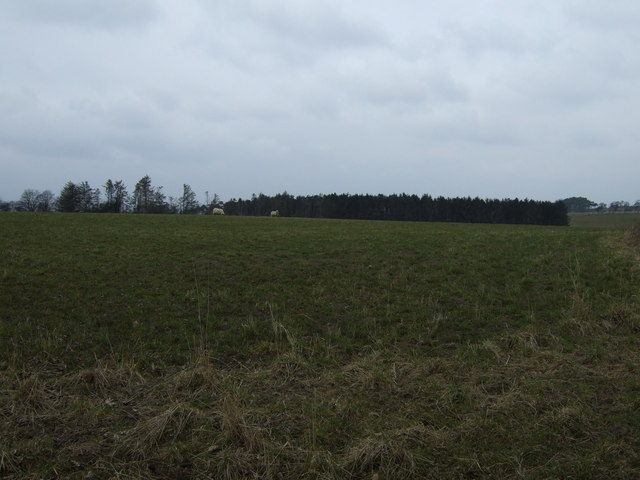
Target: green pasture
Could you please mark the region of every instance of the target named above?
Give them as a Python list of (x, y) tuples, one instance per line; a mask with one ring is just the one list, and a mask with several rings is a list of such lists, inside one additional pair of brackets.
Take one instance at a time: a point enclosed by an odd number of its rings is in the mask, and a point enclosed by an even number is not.
[(601, 228), (608, 229), (627, 229), (635, 225), (640, 223), (640, 213), (632, 213), (626, 212), (624, 213), (573, 213), (569, 214), (569, 218), (570, 226), (575, 227)]
[(625, 231), (614, 228), (585, 228), (214, 216), (0, 213), (0, 424), (0, 478), (265, 478), (269, 479), (550, 478), (640, 478), (640, 274), (637, 248), (625, 243)]

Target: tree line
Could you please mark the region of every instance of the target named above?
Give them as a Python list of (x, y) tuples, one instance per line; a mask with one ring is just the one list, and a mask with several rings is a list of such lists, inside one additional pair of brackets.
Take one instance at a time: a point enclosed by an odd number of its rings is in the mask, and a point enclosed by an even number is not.
[(568, 225), (567, 205), (562, 201), (555, 202), (515, 199), (450, 198), (401, 194), (386, 195), (352, 194), (324, 194), (305, 196), (293, 196), (285, 192), (271, 196), (262, 194), (254, 195), (249, 199), (232, 199), (223, 203), (216, 193), (203, 204), (199, 203), (194, 192), (188, 184), (183, 184), (183, 195), (176, 198), (165, 195), (161, 186), (154, 186), (149, 176), (145, 175), (136, 184), (130, 194), (122, 181), (107, 180), (101, 188), (92, 188), (88, 182), (67, 182), (56, 197), (49, 191), (25, 190), (18, 202), (0, 202), (0, 210), (114, 213), (210, 214), (214, 207), (224, 208), (226, 215), (262, 216), (279, 209), (280, 216), (318, 218), (485, 223), (555, 225)]
[(555, 202), (513, 199), (450, 198), (399, 194), (388, 195), (350, 194), (336, 194), (304, 196), (293, 196), (285, 192), (274, 196), (253, 195), (251, 199), (232, 199), (224, 204), (225, 213), (233, 215), (243, 215), (256, 216), (267, 215), (274, 210), (279, 210), (281, 216), (323, 218), (375, 220), (426, 221), (451, 222), (526, 224), (551, 225), (568, 225), (567, 207), (560, 201)]
[(597, 203), (592, 201), (585, 197), (570, 197), (563, 200), (566, 205), (569, 212), (574, 213), (636, 213), (640, 212), (640, 200), (637, 200), (633, 205), (626, 201), (613, 201), (608, 205), (605, 203)]
[(188, 184), (183, 184), (183, 195), (177, 198), (165, 195), (162, 186), (157, 187), (153, 185), (150, 177), (146, 175), (137, 182), (132, 193), (129, 193), (126, 186), (122, 180), (113, 181), (109, 178), (101, 188), (92, 188), (88, 182), (84, 181), (76, 183), (69, 181), (63, 186), (57, 197), (49, 190), (42, 192), (31, 189), (24, 190), (19, 200), (14, 202), (0, 202), (0, 211), (52, 212), (113, 213), (158, 213), (201, 214), (210, 213), (211, 209), (222, 204), (217, 194), (213, 194), (211, 201), (206, 204), (201, 204), (197, 201), (195, 193)]

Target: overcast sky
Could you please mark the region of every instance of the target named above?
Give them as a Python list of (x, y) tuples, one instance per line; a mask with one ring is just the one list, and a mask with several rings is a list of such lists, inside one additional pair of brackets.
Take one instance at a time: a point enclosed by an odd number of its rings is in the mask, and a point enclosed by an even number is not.
[(0, 199), (15, 201), (26, 188), (59, 192), (66, 181), (88, 181), (92, 187), (101, 187), (107, 179), (123, 180), (130, 191), (145, 174), (168, 195), (180, 196), (186, 182), (204, 202), (206, 191), (226, 199), (287, 191), (294, 195), (325, 193), (399, 193), (550, 200), (583, 195), (597, 202), (640, 200), (640, 0), (231, 0), (0, 0)]

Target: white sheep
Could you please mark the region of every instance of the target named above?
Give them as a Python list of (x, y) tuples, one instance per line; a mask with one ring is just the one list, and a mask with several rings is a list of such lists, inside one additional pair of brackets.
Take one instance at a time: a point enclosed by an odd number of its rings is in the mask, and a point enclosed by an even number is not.
[(224, 210), (221, 208), (213, 208), (212, 213), (214, 215), (225, 215)]
[(273, 210), (275, 211), (271, 211), (270, 216), (273, 217), (279, 217), (280, 215), (279, 210)]

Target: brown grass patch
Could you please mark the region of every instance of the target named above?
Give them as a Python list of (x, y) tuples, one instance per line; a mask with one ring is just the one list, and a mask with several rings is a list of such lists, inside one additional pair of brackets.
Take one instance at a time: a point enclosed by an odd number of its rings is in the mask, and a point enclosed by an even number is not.
[(130, 392), (140, 386), (145, 382), (143, 377), (138, 371), (136, 365), (132, 362), (120, 362), (110, 357), (102, 359), (98, 359), (93, 367), (81, 370), (76, 376), (71, 377), (72, 383), (83, 387), (87, 389), (89, 393), (98, 396), (111, 396), (115, 393), (124, 392)]
[(640, 223), (638, 223), (627, 231), (625, 235), (625, 240), (630, 246), (640, 250)]
[(124, 443), (128, 452), (135, 458), (145, 458), (151, 455), (157, 448), (162, 443), (175, 441), (187, 428), (192, 419), (198, 412), (194, 409), (183, 403), (174, 403), (158, 413), (154, 410), (144, 414), (142, 419), (135, 426), (125, 434)]
[(432, 462), (417, 452), (428, 450), (443, 443), (449, 435), (445, 432), (430, 429), (422, 425), (412, 427), (377, 433), (361, 440), (354, 446), (348, 450), (344, 456), (341, 468), (354, 479), (367, 478), (394, 479), (415, 478), (421, 464), (424, 469), (424, 464)]
[(175, 388), (180, 391), (189, 391), (197, 394), (203, 390), (211, 391), (219, 389), (220, 381), (220, 373), (213, 365), (210, 352), (205, 349), (196, 349), (191, 356), (188, 364), (174, 375), (172, 382)]
[(260, 453), (264, 451), (265, 447), (265, 442), (262, 433), (259, 428), (251, 423), (247, 410), (242, 404), (239, 398), (235, 394), (231, 393), (223, 399), (220, 412), (222, 441), (227, 445), (243, 449), (252, 453)]

